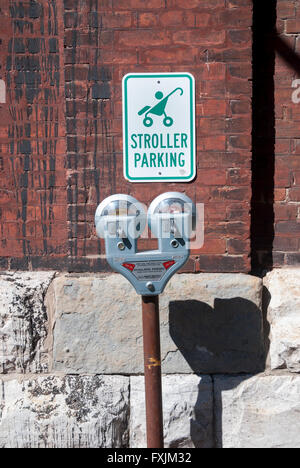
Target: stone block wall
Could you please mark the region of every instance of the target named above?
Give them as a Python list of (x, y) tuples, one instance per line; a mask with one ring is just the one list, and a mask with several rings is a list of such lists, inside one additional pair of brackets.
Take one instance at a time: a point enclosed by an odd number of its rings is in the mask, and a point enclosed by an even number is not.
[[(145, 447), (145, 420), (141, 309), (140, 298), (121, 276), (113, 274), (64, 274), (53, 272), (2, 272), (0, 278), (0, 447), (107, 447), (112, 448)], [(238, 448), (263, 447), (300, 447), (300, 331), (298, 313), (300, 305), (299, 270), (273, 270), (264, 280), (242, 274), (220, 274), (178, 275), (173, 278), (160, 298), (165, 442), (166, 447)]]

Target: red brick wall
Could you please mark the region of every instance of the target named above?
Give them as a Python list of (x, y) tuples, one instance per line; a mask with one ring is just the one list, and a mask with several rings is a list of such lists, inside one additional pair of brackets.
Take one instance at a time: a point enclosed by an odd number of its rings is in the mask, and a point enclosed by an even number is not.
[(269, 0), (267, 9), (262, 1), (253, 0), (254, 5), (253, 18), (253, 102), (252, 177), (252, 217), (251, 221), (252, 257), (252, 268), (254, 272), (261, 272), (275, 267), (299, 265), (300, 261), (300, 196), (299, 164), (300, 149), (300, 30), (300, 6), (297, 0)]
[[(106, 263), (97, 258), (104, 248), (95, 235), (93, 219), (97, 204), (108, 195), (120, 192), (129, 193), (147, 204), (160, 193), (171, 190), (185, 191), (195, 202), (205, 203), (205, 245), (200, 251), (194, 251), (186, 271), (247, 272), (250, 268), (251, 133), (252, 21), (252, 0), (100, 0), (14, 1), (0, 0), (1, 13), (6, 19), (0, 23), (0, 49), (1, 77), (7, 84), (7, 104), (0, 104), (1, 167), (0, 230), (0, 252), (3, 267), (20, 268), (54, 268), (78, 271), (107, 269)], [(132, 184), (123, 179), (122, 146), (121, 81), (126, 72), (161, 72), (184, 71), (192, 73), (196, 80), (197, 134), (197, 178), (190, 184), (157, 183), (153, 184)]]
[(0, 251), (2, 267), (27, 268), (29, 257), (33, 262), (41, 256), (54, 256), (60, 258), (68, 255), (66, 216), (67, 210), (65, 156), (66, 146), (63, 49), (63, 41), (62, 0), (54, 2), (24, 2), (1, 0), (0, 5), (1, 10), (0, 33), (0, 78), (6, 83), (6, 103), (0, 104)]
[(273, 264), (276, 266), (300, 264), (300, 258), (300, 90), (300, 52), (300, 3), (296, 1), (288, 1), (278, 0), (277, 11), (277, 24), (278, 38), (276, 42), (275, 96), (276, 126), (275, 167), (275, 202), (274, 206), (275, 218), (275, 235), (273, 249)]

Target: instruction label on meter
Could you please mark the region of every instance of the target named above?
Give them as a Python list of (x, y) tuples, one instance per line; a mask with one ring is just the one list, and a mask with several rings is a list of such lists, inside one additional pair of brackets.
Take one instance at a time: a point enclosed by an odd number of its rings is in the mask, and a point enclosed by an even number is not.
[(132, 263), (123, 263), (122, 266), (132, 272), (135, 277), (139, 281), (160, 281), (165, 274), (167, 270), (173, 266), (176, 262), (173, 260), (168, 260), (164, 261), (140, 261)]

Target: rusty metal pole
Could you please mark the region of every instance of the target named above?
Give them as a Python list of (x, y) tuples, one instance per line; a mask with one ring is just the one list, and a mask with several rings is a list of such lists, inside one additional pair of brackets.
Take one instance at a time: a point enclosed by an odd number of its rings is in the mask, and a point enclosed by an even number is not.
[(143, 331), (144, 349), (145, 390), (146, 400), (146, 415), (147, 437), (147, 448), (164, 448), (163, 435), (162, 391), (161, 376), (161, 362), (160, 339), (159, 304), (159, 296), (142, 296)]

